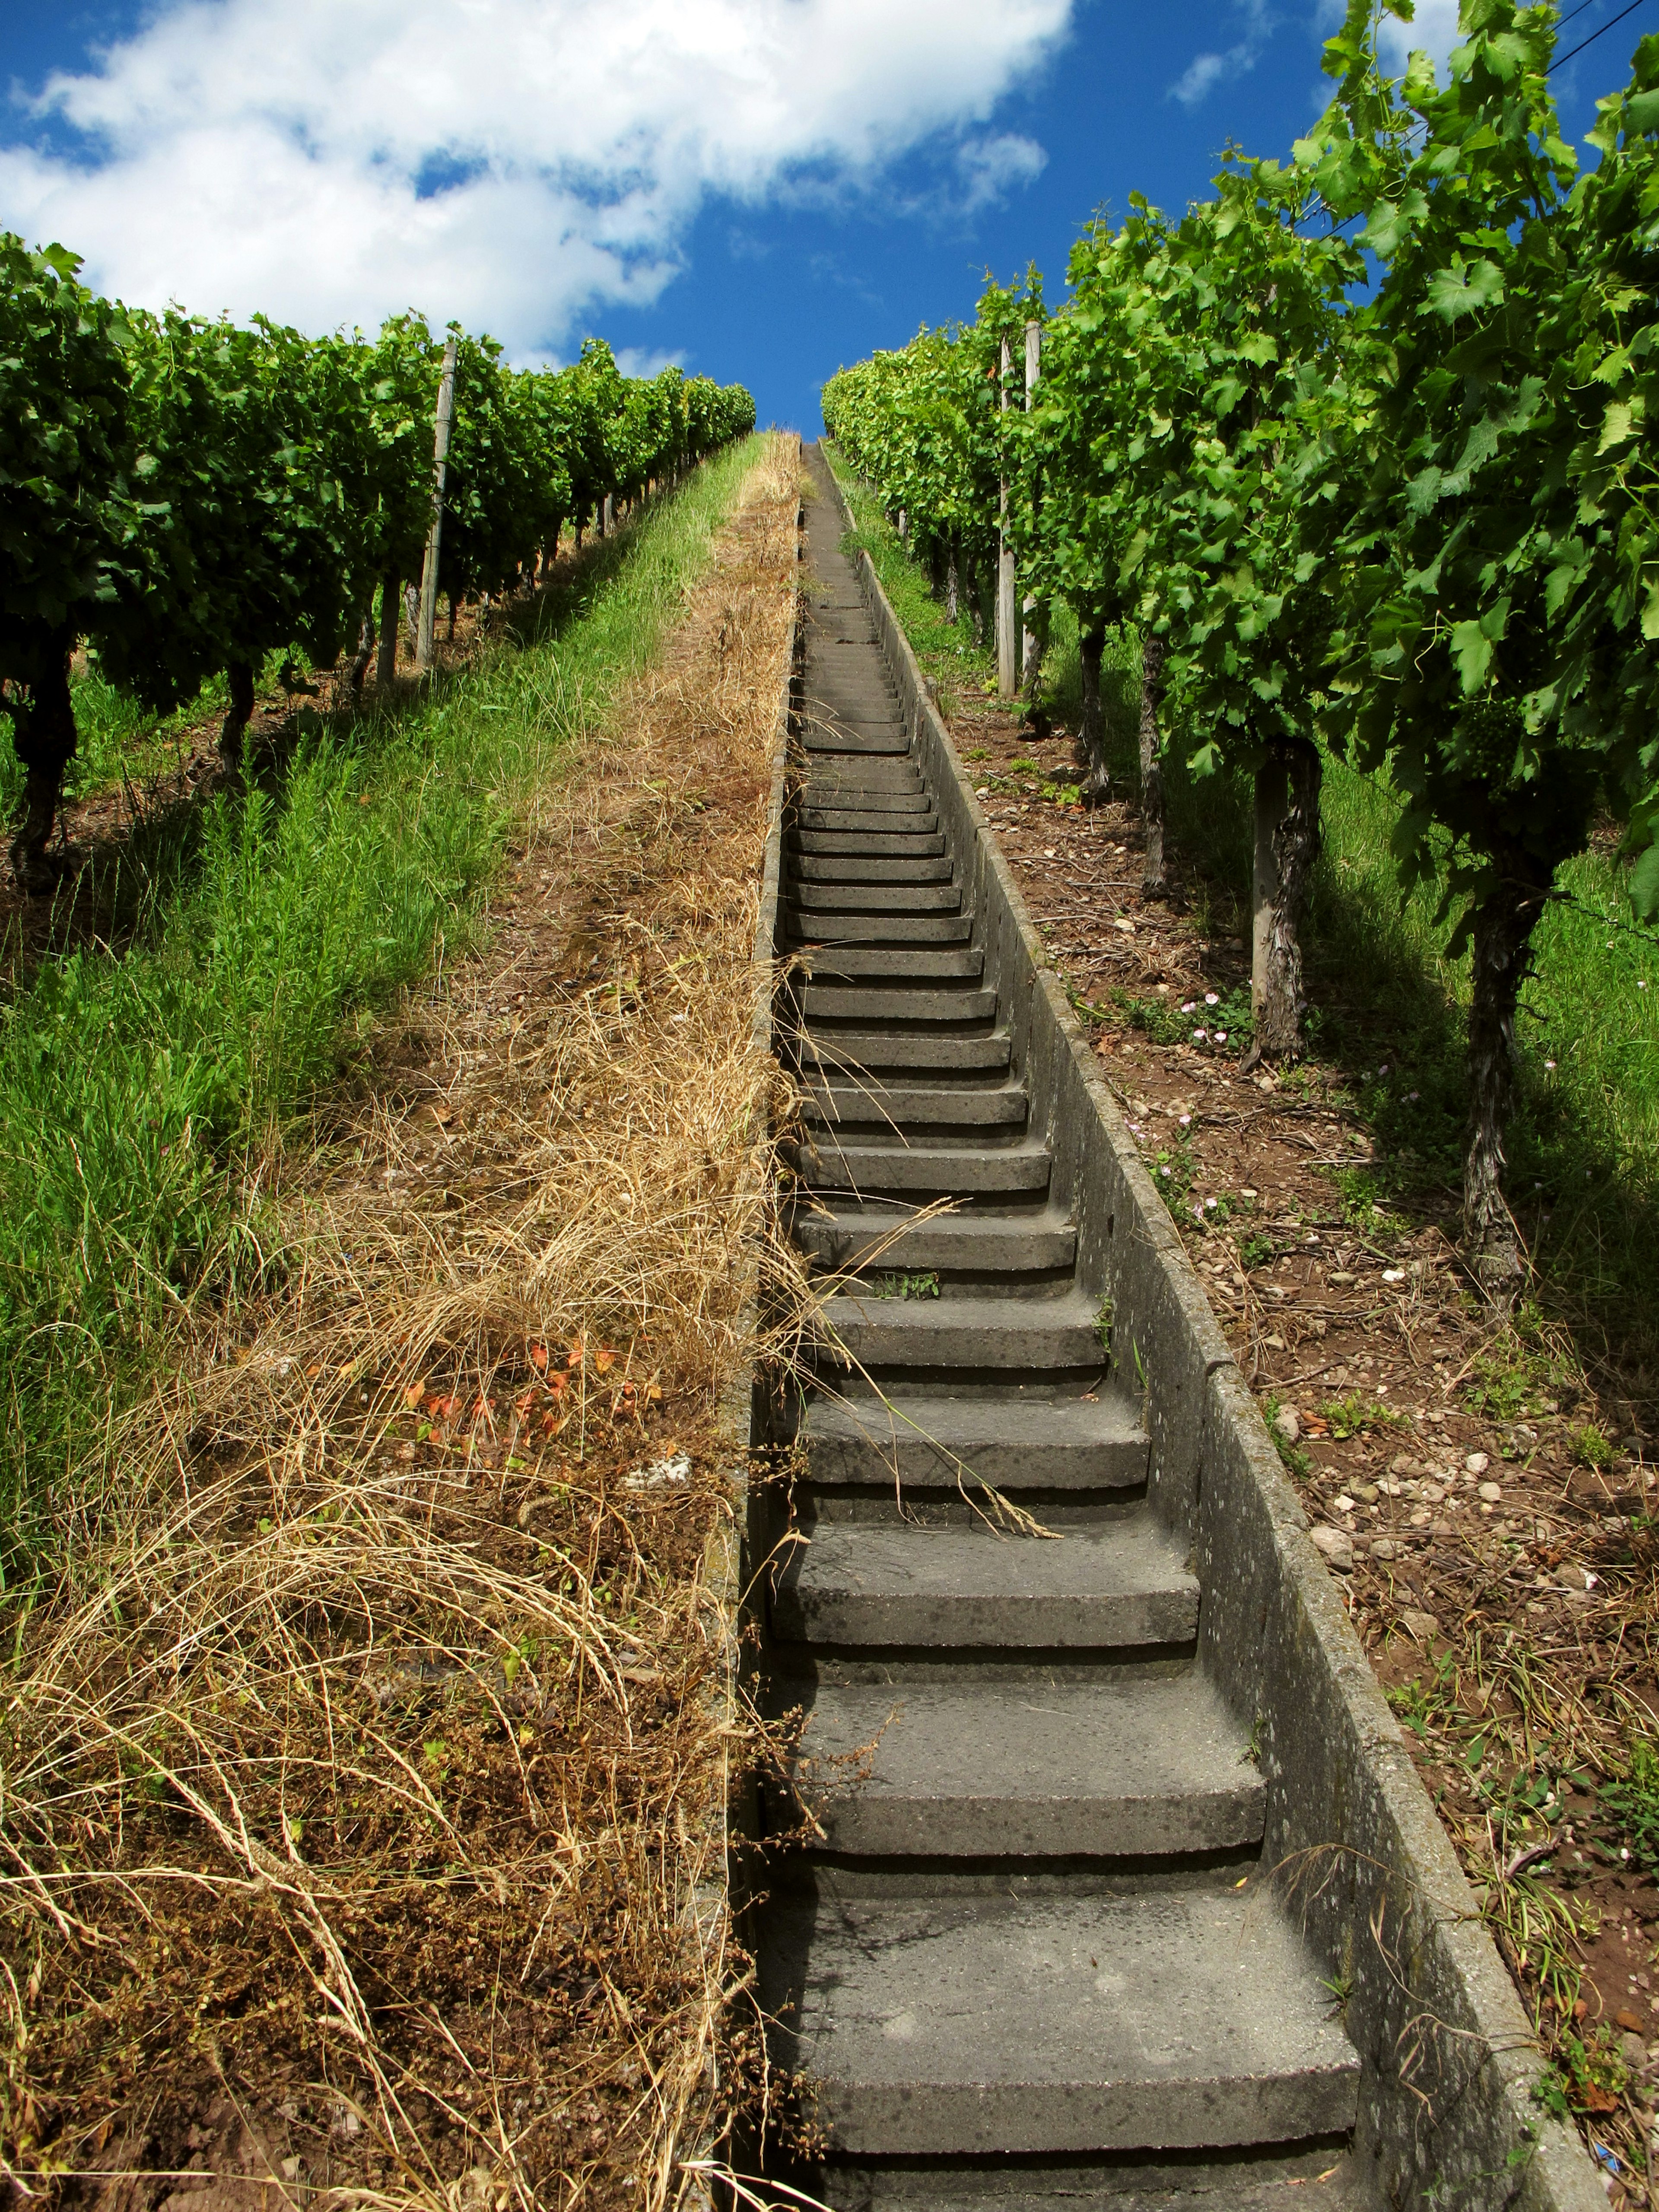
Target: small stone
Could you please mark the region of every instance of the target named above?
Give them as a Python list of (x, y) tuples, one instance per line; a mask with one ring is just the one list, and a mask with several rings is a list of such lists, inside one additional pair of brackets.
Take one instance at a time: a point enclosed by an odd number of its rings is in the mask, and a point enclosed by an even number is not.
[(1321, 1525), (1311, 1530), (1312, 1541), (1334, 1571), (1349, 1573), (1354, 1565), (1354, 1547), (1352, 1540), (1346, 1531), (1332, 1527)]
[(1403, 1612), (1401, 1616), (1401, 1624), (1416, 1642), (1425, 1642), (1439, 1632), (1437, 1618), (1425, 1611), (1413, 1609)]
[(1437, 1483), (1431, 1481), (1424, 1484), (1419, 1493), (1424, 1502), (1431, 1505), (1438, 1505), (1445, 1494)]
[(1468, 1455), (1464, 1461), (1465, 1472), (1476, 1476), (1485, 1474), (1491, 1463), (1488, 1455), (1481, 1451), (1475, 1451)]
[[(1136, 933), (1136, 926), (1131, 919), (1124, 916), (1115, 917), (1113, 927), (1119, 932), (1126, 935), (1133, 935)], [(1051, 852), (1046, 857), (1054, 857)]]
[(1332, 1273), (1328, 1279), (1332, 1286), (1343, 1287), (1352, 1285), (1358, 1279), (1352, 1272), (1340, 1271)]
[(1390, 1475), (1419, 1480), (1432, 1471), (1419, 1459), (1406, 1453), (1396, 1456), (1390, 1464)]
[(1478, 1485), (1477, 1496), (1484, 1504), (1495, 1504), (1501, 1501), (1502, 1494), (1501, 1486), (1494, 1481), (1482, 1481)]
[(1378, 1493), (1376, 1486), (1373, 1484), (1355, 1485), (1354, 1494), (1357, 1498), (1366, 1504), (1375, 1504)]
[(1274, 1418), (1273, 1426), (1277, 1434), (1287, 1443), (1295, 1444), (1298, 1440), (1302, 1432), (1299, 1418), (1292, 1407), (1286, 1406), (1280, 1407)]
[(1328, 1334), (1328, 1323), (1322, 1319), (1315, 1319), (1309, 1323), (1310, 1333), (1317, 1339), (1322, 1340)]
[(1387, 1538), (1376, 1538), (1370, 1544), (1370, 1553), (1372, 1557), (1386, 1561), (1394, 1559), (1401, 1548), (1394, 1540)]
[(1620, 2053), (1629, 2065), (1640, 2068), (1646, 2063), (1646, 2048), (1639, 2034), (1628, 2032), (1620, 2034), (1619, 2044)]
[(1287, 1349), (1285, 1339), (1277, 1333), (1268, 1334), (1263, 1338), (1262, 1341), (1265, 1347), (1281, 1351)]
[(1354, 1499), (1345, 1493), (1339, 1493), (1332, 1502), (1334, 1509), (1346, 1514), (1352, 1513), (1354, 1509)]
[(1429, 1525), (1431, 1516), (1427, 1508), (1419, 1506), (1413, 1510), (1409, 1517), (1409, 1525), (1415, 1528), (1425, 1528)]

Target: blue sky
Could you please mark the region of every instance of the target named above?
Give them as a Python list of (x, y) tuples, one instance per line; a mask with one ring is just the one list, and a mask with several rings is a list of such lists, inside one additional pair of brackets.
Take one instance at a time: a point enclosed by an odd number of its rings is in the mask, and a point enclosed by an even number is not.
[[(1058, 299), (1070, 242), (1094, 210), (1121, 213), (1133, 190), (1172, 208), (1205, 192), (1224, 142), (1282, 155), (1323, 102), (1319, 54), (1334, 0), (1194, 0), (1163, 8), (1121, 0), (477, 0), (465, 15), (444, 0), (94, 0), (76, 8), (12, 0), (5, 53), (10, 94), (0, 110), (0, 225), (82, 252), (93, 282), (145, 304), (271, 313), (316, 331), (412, 306), (496, 331), (519, 360), (565, 357), (590, 330), (604, 333), (639, 368), (666, 357), (754, 389), (762, 418), (817, 431), (818, 386), (836, 367), (952, 316), (969, 315), (986, 268), (1006, 279), (1035, 259)], [(1659, 0), (1646, 0), (1557, 76), (1568, 135), (1581, 139), (1597, 95), (1623, 80), (1637, 35), (1659, 27)], [(1443, 55), (1453, 40), (1455, 0), (1419, 0), (1417, 42)], [(1565, 0), (1582, 9), (1561, 38), (1564, 51), (1612, 21), (1628, 0)]]

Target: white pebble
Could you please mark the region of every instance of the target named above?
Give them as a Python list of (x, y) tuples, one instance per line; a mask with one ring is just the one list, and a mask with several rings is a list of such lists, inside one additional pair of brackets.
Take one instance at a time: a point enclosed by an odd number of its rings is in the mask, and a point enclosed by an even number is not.
[(1464, 1462), (1466, 1472), (1477, 1476), (1485, 1474), (1491, 1462), (1488, 1455), (1481, 1451), (1474, 1451), (1467, 1455)]

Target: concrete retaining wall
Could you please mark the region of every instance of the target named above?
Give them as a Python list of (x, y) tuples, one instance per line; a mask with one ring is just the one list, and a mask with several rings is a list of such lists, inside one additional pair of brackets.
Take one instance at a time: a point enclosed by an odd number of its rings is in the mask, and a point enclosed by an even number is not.
[(1031, 1096), (1031, 1130), (1053, 1144), (1053, 1196), (1079, 1223), (1080, 1282), (1112, 1304), (1114, 1359), (1127, 1387), (1144, 1386), (1157, 1511), (1190, 1539), (1201, 1588), (1200, 1656), (1256, 1744), (1270, 1798), (1262, 1866), (1297, 1903), (1321, 1969), (1346, 1994), (1346, 2024), (1364, 2062), (1358, 2149), (1374, 2160), (1380, 2194), (1393, 2205), (1593, 2212), (1607, 2200), (1577, 2138), (1547, 2116), (1531, 2094), (1544, 2069), (1528, 2022), (1348, 1619), (1340, 1589), (1311, 1542), (1304, 1515), (1201, 1287), (1084, 1037), (867, 556), (860, 556), (860, 580), (964, 880), (964, 899)]

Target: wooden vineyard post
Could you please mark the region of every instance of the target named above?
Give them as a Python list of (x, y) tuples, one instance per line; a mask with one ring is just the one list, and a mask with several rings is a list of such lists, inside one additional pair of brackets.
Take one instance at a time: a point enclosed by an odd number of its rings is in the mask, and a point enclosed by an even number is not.
[(447, 342), (443, 359), (434, 431), (433, 510), (422, 572), (416, 658), (416, 673), (426, 672), (432, 662), (447, 461), (453, 408), (458, 339), (452, 334)]
[[(1041, 648), (1033, 624), (1037, 610), (1036, 599), (1027, 594), (1022, 603), (1023, 630), (1021, 643), (1021, 660), (1024, 678), (1028, 693), (1035, 694)], [(1030, 412), (1040, 372), (1041, 343), (1041, 325), (1035, 319), (1027, 321), (1024, 330), (1024, 409)]]
[[(1014, 697), (1017, 680), (1016, 584), (1014, 556), (1008, 532), (1009, 483), (1006, 475), (1000, 478), (998, 577), (995, 619), (999, 696), (1005, 701)], [(1007, 337), (1001, 339), (998, 411), (1006, 410), (1009, 403), (1008, 386), (1012, 369), (1012, 351)]]

